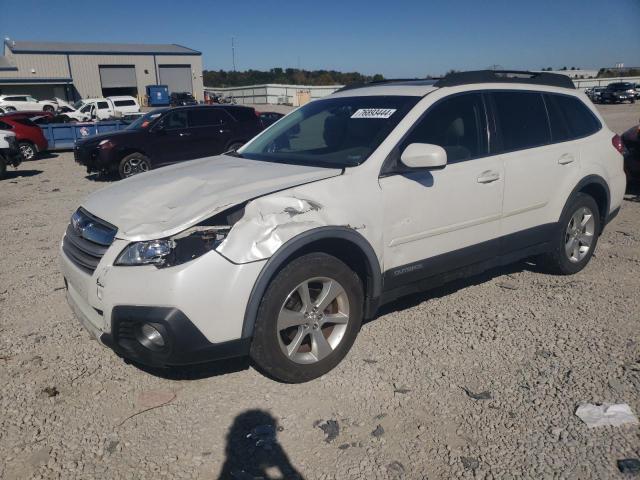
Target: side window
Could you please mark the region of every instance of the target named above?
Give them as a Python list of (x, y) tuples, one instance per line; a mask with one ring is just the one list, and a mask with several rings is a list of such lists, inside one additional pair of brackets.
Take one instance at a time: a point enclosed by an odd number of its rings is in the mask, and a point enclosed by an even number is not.
[(98, 109), (109, 109), (108, 103), (106, 102), (97, 102)]
[(26, 97), (26, 100), (30, 102), (38, 102), (38, 100), (34, 98), (29, 96), (30, 97)]
[(192, 127), (214, 126), (223, 124), (229, 122), (230, 118), (227, 113), (222, 110), (215, 107), (210, 108), (208, 107), (203, 107), (199, 108), (196, 108), (189, 111), (189, 125)]
[(567, 141), (572, 139), (571, 131), (570, 130), (564, 114), (557, 101), (558, 96), (551, 94), (544, 94), (545, 103), (547, 108), (551, 129), (552, 142), (557, 143)]
[(6, 101), (17, 102), (21, 102), (26, 101), (26, 97), (15, 96), (13, 97), (8, 97), (5, 99)]
[(499, 151), (506, 152), (535, 147), (550, 143), (550, 130), (542, 94), (534, 92), (522, 92), (511, 91), (507, 92), (491, 92), (494, 103), (496, 120), (501, 134), (502, 147)]
[(187, 119), (187, 111), (182, 110), (172, 112), (165, 116), (162, 120), (162, 124), (166, 130), (170, 130), (179, 129), (183, 129), (187, 128), (188, 124)]
[(559, 107), (564, 114), (573, 138), (578, 138), (590, 135), (600, 130), (601, 124), (591, 111), (577, 98), (565, 95), (553, 95)]
[(132, 100), (116, 100), (114, 103), (114, 105), (118, 107), (125, 106), (135, 106), (135, 102)]
[(83, 113), (88, 113), (90, 110), (92, 106), (92, 104), (86, 104), (81, 108), (80, 112)]
[(429, 109), (424, 117), (419, 121), (401, 146), (401, 151), (412, 143), (425, 143), (439, 145), (446, 151), (449, 163), (466, 160), (483, 156), (487, 154), (487, 136), (486, 119), (481, 94), (477, 93), (459, 95), (444, 99)]

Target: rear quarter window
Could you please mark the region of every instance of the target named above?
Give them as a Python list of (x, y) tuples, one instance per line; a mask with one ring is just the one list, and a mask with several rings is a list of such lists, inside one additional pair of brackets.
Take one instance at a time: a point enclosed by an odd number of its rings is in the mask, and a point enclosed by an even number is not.
[(114, 105), (118, 107), (127, 106), (136, 106), (135, 101), (131, 100), (116, 100), (115, 102), (114, 100)]
[(576, 97), (565, 95), (550, 95), (563, 113), (570, 130), (572, 138), (581, 138), (595, 133), (601, 129), (601, 125), (599, 121), (586, 105)]

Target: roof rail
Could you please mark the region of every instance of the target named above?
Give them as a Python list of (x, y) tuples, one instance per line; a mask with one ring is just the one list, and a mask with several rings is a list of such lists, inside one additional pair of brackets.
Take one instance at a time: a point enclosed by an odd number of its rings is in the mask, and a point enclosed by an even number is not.
[(575, 85), (568, 76), (561, 74), (545, 72), (516, 71), (498, 70), (480, 70), (476, 71), (457, 72), (448, 74), (433, 85), (436, 87), (444, 87), (478, 83), (513, 83), (543, 85), (566, 88), (575, 89)]
[(439, 79), (434, 78), (430, 79), (412, 78), (398, 78), (394, 79), (373, 80), (369, 82), (361, 82), (347, 85), (339, 89), (334, 92), (335, 93), (358, 88), (372, 87), (385, 85), (394, 83), (407, 85), (416, 84), (431, 84)]

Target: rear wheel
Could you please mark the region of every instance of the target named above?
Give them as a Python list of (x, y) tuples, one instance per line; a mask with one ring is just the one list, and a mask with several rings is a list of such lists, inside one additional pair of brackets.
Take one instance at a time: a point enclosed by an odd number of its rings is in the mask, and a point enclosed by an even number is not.
[(6, 174), (7, 166), (3, 157), (0, 154), (0, 179), (4, 178)]
[(49, 112), (53, 113), (54, 111), (54, 107), (49, 105), (45, 105), (43, 108), (44, 113), (45, 112)]
[(34, 159), (37, 153), (36, 149), (32, 143), (26, 142), (20, 142), (18, 145), (23, 158), (26, 161)]
[(5, 106), (5, 111), (8, 112), (12, 112), (16, 111), (16, 108), (11, 106), (7, 106), (6, 108)]
[(553, 250), (549, 253), (542, 257), (542, 264), (554, 273), (566, 275), (577, 273), (587, 265), (595, 250), (601, 227), (601, 223), (598, 206), (592, 197), (583, 193), (578, 193), (569, 203), (560, 220), (560, 227), (553, 241)]
[(302, 383), (318, 377), (333, 369), (346, 355), (353, 344), (360, 328), (362, 319), (363, 291), (359, 277), (343, 262), (332, 256), (322, 253), (311, 253), (295, 259), (276, 276), (267, 289), (260, 305), (251, 348), (251, 356), (257, 367), (273, 378), (290, 383)]
[(151, 169), (150, 161), (145, 155), (135, 152), (124, 157), (121, 161), (119, 167), (119, 174), (122, 179), (130, 177), (134, 175), (148, 171)]

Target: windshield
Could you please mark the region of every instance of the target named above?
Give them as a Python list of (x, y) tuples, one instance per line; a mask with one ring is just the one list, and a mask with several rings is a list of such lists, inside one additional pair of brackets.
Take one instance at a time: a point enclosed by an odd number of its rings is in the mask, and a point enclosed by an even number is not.
[(73, 107), (77, 110), (79, 110), (84, 104), (85, 103), (81, 100), (74, 102)]
[(245, 158), (267, 161), (331, 167), (355, 166), (364, 162), (420, 98), (409, 96), (364, 96), (357, 97), (329, 98), (312, 102), (293, 112), (279, 121), (248, 145), (240, 150), (239, 155)]
[(138, 129), (142, 129), (147, 128), (150, 124), (164, 113), (168, 109), (159, 109), (150, 112), (138, 118), (125, 128), (131, 130)]

